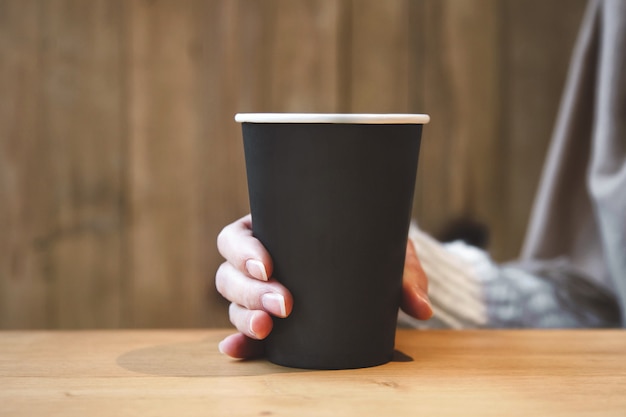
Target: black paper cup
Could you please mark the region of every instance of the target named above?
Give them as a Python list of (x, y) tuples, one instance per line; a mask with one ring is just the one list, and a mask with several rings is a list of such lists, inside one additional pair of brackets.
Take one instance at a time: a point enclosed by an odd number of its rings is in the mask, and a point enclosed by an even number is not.
[(253, 232), (269, 251), (274, 263), (274, 277), (291, 291), (294, 301), (292, 314), (286, 319), (275, 318), (273, 329), (266, 342), (266, 355), (271, 362), (290, 367), (318, 369), (347, 369), (379, 365), (392, 360), (398, 310), (401, 299), (402, 277), (415, 183), (422, 128), (429, 120), (428, 115), (358, 114), (257, 114), (236, 114), (235, 120), (242, 123), (243, 136)]

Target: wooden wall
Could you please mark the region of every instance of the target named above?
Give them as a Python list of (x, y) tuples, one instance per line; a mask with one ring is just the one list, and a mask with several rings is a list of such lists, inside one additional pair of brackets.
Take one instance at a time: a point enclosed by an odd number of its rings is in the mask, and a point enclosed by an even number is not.
[(220, 260), (214, 241), (222, 226), (246, 213), (248, 208), (239, 126), (232, 121), (235, 112), (427, 112), (433, 121), (425, 128), (414, 214), (424, 229), (436, 234), (450, 221), (462, 215), (488, 224), (492, 233), (491, 250), (497, 260), (513, 258), (519, 250), (557, 108), (571, 50), (584, 8), (584, 0), (263, 0), (92, 0), (0, 0), (0, 328), (179, 327), (227, 325), (226, 305), (215, 292), (212, 279)]

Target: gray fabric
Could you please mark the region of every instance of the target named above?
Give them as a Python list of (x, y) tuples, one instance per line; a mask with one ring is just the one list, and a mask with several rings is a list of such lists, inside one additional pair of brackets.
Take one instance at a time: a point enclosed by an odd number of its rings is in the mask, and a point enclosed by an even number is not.
[[(622, 327), (626, 325), (626, 0), (597, 0), (589, 3), (574, 52), (564, 95), (538, 193), (521, 257), (522, 267), (535, 274), (542, 274), (556, 284), (565, 285), (566, 299), (577, 300), (581, 309), (597, 309), (604, 304), (606, 308), (606, 319), (610, 318), (615, 307), (609, 294), (613, 295), (619, 307)], [(555, 263), (561, 265), (555, 281), (550, 274)], [(581, 283), (586, 290), (581, 292)]]
[(512, 266), (499, 266), (497, 279), (484, 282), (484, 301), (487, 307), (488, 327), (547, 328), (567, 328), (618, 327), (620, 323), (620, 314), (618, 306), (612, 294), (591, 282), (586, 275), (582, 275), (573, 270), (570, 265), (562, 260), (551, 262), (542, 262), (535, 270), (531, 271)]

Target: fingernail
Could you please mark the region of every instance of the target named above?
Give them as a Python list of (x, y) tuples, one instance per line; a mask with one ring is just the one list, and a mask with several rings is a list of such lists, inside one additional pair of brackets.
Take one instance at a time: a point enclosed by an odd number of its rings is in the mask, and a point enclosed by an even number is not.
[(218, 345), (218, 351), (222, 354), (226, 354), (223, 348), (224, 340), (222, 340)]
[(247, 270), (249, 274), (256, 278), (264, 281), (268, 281), (267, 273), (264, 265), (261, 261), (253, 259), (247, 260), (245, 265)]
[(261, 300), (263, 307), (269, 312), (276, 316), (283, 318), (287, 316), (285, 301), (284, 297), (280, 294), (274, 293), (267, 293), (262, 296)]
[(255, 322), (256, 322), (259, 315), (255, 313), (250, 318), (248, 330), (249, 330), (250, 336), (256, 339), (260, 339), (259, 338), (257, 331), (255, 331)]
[(432, 306), (432, 304), (427, 294), (419, 294), (419, 296), (424, 302), (428, 307), (430, 311), (430, 316), (432, 316), (434, 312)]

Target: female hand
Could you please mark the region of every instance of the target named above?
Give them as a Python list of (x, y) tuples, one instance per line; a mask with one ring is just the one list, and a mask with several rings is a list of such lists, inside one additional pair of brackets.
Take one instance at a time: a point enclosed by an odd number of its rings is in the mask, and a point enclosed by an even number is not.
[[(263, 339), (269, 335), (273, 325), (272, 316), (283, 318), (291, 314), (293, 299), (289, 291), (272, 277), (273, 266), (271, 257), (265, 248), (252, 234), (251, 216), (247, 215), (224, 228), (218, 236), (217, 243), (219, 252), (227, 260), (219, 268), (216, 274), (216, 286), (219, 293), (231, 302), (229, 312), (231, 322), (239, 332), (229, 336), (218, 345), (221, 352), (235, 358), (249, 358), (263, 355)], [(410, 239), (407, 245), (406, 258), (403, 277), (402, 309), (408, 314), (416, 318), (425, 320), (432, 316), (432, 310), (427, 294), (428, 281)]]

